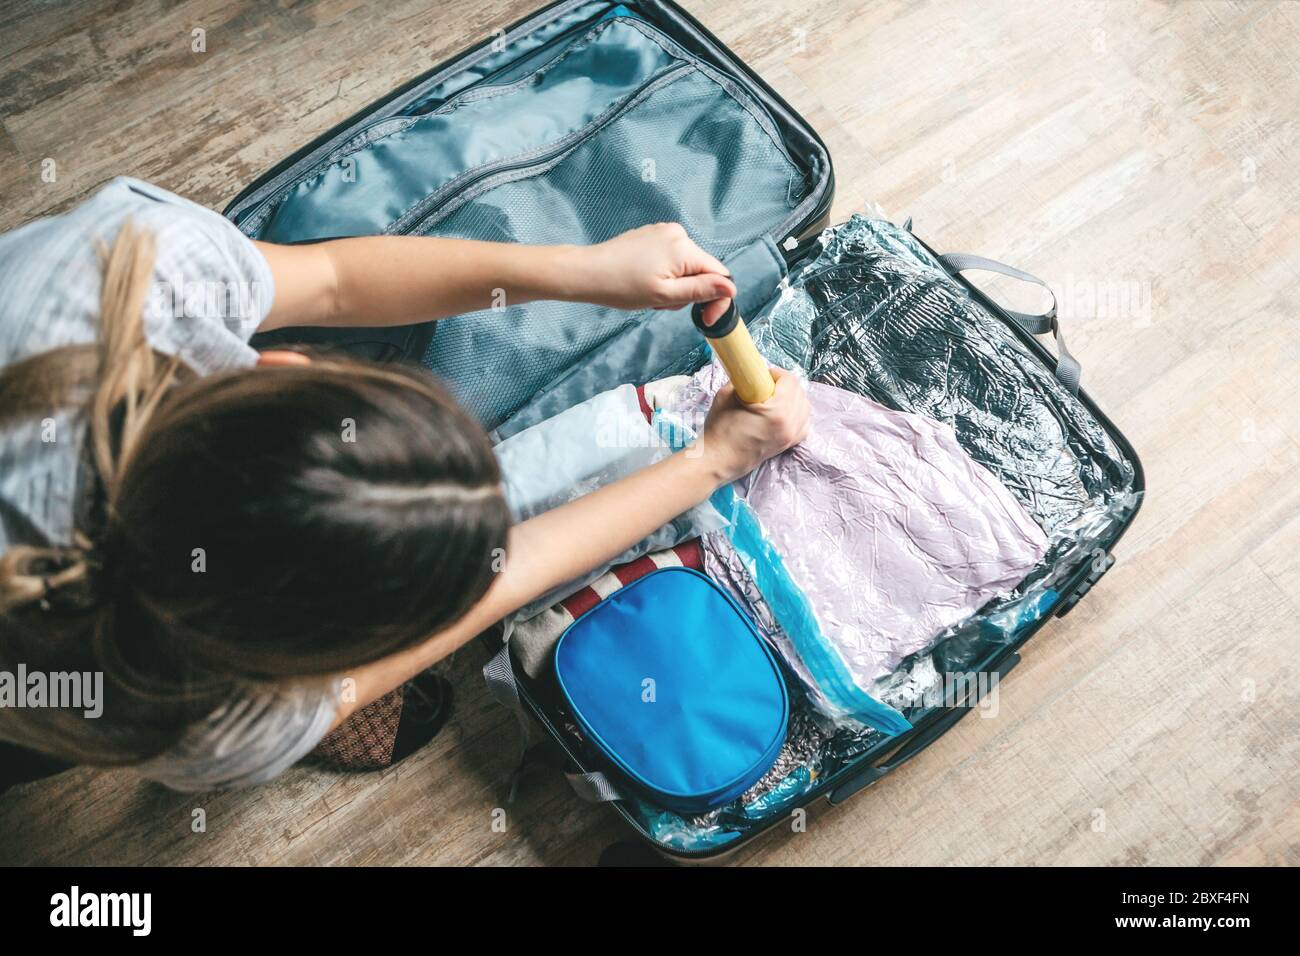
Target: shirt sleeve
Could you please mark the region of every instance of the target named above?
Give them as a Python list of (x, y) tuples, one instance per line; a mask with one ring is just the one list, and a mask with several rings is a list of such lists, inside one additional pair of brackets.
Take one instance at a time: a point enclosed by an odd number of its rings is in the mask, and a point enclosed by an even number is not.
[(157, 254), (154, 281), (144, 314), (146, 333), (151, 345), (160, 352), (175, 355), (200, 374), (255, 364), (256, 354), (247, 343), (272, 308), (275, 284), (268, 262), (251, 240), (221, 215), (152, 185), (129, 179), (119, 181), (120, 187), (133, 192), (133, 217), (139, 227), (155, 234)]
[[(160, 352), (178, 357), (199, 374), (255, 365), (258, 353), (247, 343), (271, 309), (275, 289), (270, 267), (254, 243), (221, 215), (161, 189), (133, 179), (119, 178), (106, 185), (88, 200), (60, 215), (40, 219), (0, 236), (0, 367), (59, 346), (94, 343), (98, 337), (103, 265), (100, 252), (111, 246), (126, 220), (155, 237), (154, 273), (143, 312), (147, 340)], [(32, 415), (0, 426), (0, 554), (15, 544), (70, 543), (75, 522), (85, 423), (70, 409), (55, 410), (47, 423)]]
[(237, 692), (206, 719), (189, 726), (176, 745), (135, 768), (142, 776), (176, 790), (191, 792), (250, 786), (268, 782), (307, 755), (327, 734), (336, 715), (339, 688), (337, 682), (324, 686), (298, 686), (280, 689), (248, 689)]

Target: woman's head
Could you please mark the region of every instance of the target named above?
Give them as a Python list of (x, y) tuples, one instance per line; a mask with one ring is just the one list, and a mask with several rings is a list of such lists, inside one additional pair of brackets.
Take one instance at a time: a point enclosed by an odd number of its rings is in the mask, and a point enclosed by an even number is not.
[[(230, 681), (289, 679), (343, 671), (410, 646), (459, 618), (488, 588), (504, 547), (509, 521), (494, 453), (481, 430), (425, 372), (323, 357), (306, 364), (254, 368), (199, 378), (147, 347), (140, 318), (152, 271), (152, 245), (127, 227), (106, 260), (100, 344), (50, 352), (0, 372), (0, 416), (40, 413), (59, 403), (85, 407), (99, 491), (75, 548), (16, 548), (0, 558), (0, 664), (72, 661), (91, 656), (106, 673), (122, 711), (154, 714), (156, 724), (174, 724), (172, 701), (191, 701)], [(56, 740), (46, 740), (46, 750), (68, 752)]]
[(167, 640), (178, 640), (200, 668), (253, 677), (280, 677), (333, 672), (389, 654), (455, 621), (485, 592), (509, 522), (494, 455), (484, 433), (424, 374), (349, 362), (317, 361), (309, 365), (233, 372), (177, 385), (162, 399), (134, 450), (124, 461), (106, 511), (101, 547), (108, 590), (138, 608)]

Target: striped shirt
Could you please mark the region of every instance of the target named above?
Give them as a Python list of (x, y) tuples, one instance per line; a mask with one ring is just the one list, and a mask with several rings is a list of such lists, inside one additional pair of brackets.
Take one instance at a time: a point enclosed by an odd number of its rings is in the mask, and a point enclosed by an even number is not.
[[(58, 346), (96, 342), (102, 277), (102, 251), (107, 249), (127, 219), (156, 238), (154, 280), (144, 311), (145, 336), (157, 351), (178, 357), (198, 374), (255, 365), (257, 354), (247, 343), (271, 307), (275, 289), (269, 265), (251, 241), (218, 214), (151, 185), (120, 177), (68, 213), (35, 221), (0, 236), (0, 368)], [(335, 688), (241, 689), (205, 720), (190, 726), (174, 748), (138, 768), (144, 775), (180, 790), (199, 790), (264, 782), (303, 757), (325, 735), (335, 715)], [(79, 412), (53, 410), (45, 418), (11, 422), (0, 428), (0, 554), (15, 544), (69, 545), (91, 477), (83, 458), (87, 430)], [(24, 744), (6, 733), (4, 714), (0, 709), (0, 738)]]

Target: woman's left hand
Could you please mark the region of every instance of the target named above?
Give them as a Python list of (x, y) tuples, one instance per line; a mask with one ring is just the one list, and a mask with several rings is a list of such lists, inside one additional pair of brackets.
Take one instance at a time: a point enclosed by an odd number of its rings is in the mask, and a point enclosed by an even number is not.
[(583, 277), (581, 291), (577, 297), (596, 304), (631, 310), (648, 308), (675, 309), (697, 302), (711, 302), (704, 315), (704, 321), (709, 324), (725, 311), (729, 299), (735, 296), (736, 288), (725, 265), (694, 243), (679, 223), (658, 223), (630, 230), (602, 243), (577, 250)]

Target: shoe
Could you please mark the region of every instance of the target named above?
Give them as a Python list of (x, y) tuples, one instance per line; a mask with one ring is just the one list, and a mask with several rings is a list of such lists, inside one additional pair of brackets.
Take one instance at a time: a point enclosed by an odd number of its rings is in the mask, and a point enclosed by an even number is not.
[(434, 672), (426, 670), (407, 683), (404, 687), (402, 709), (394, 742), (390, 767), (416, 751), (432, 740), (446, 723), (452, 713), (452, 685), (444, 678)]

